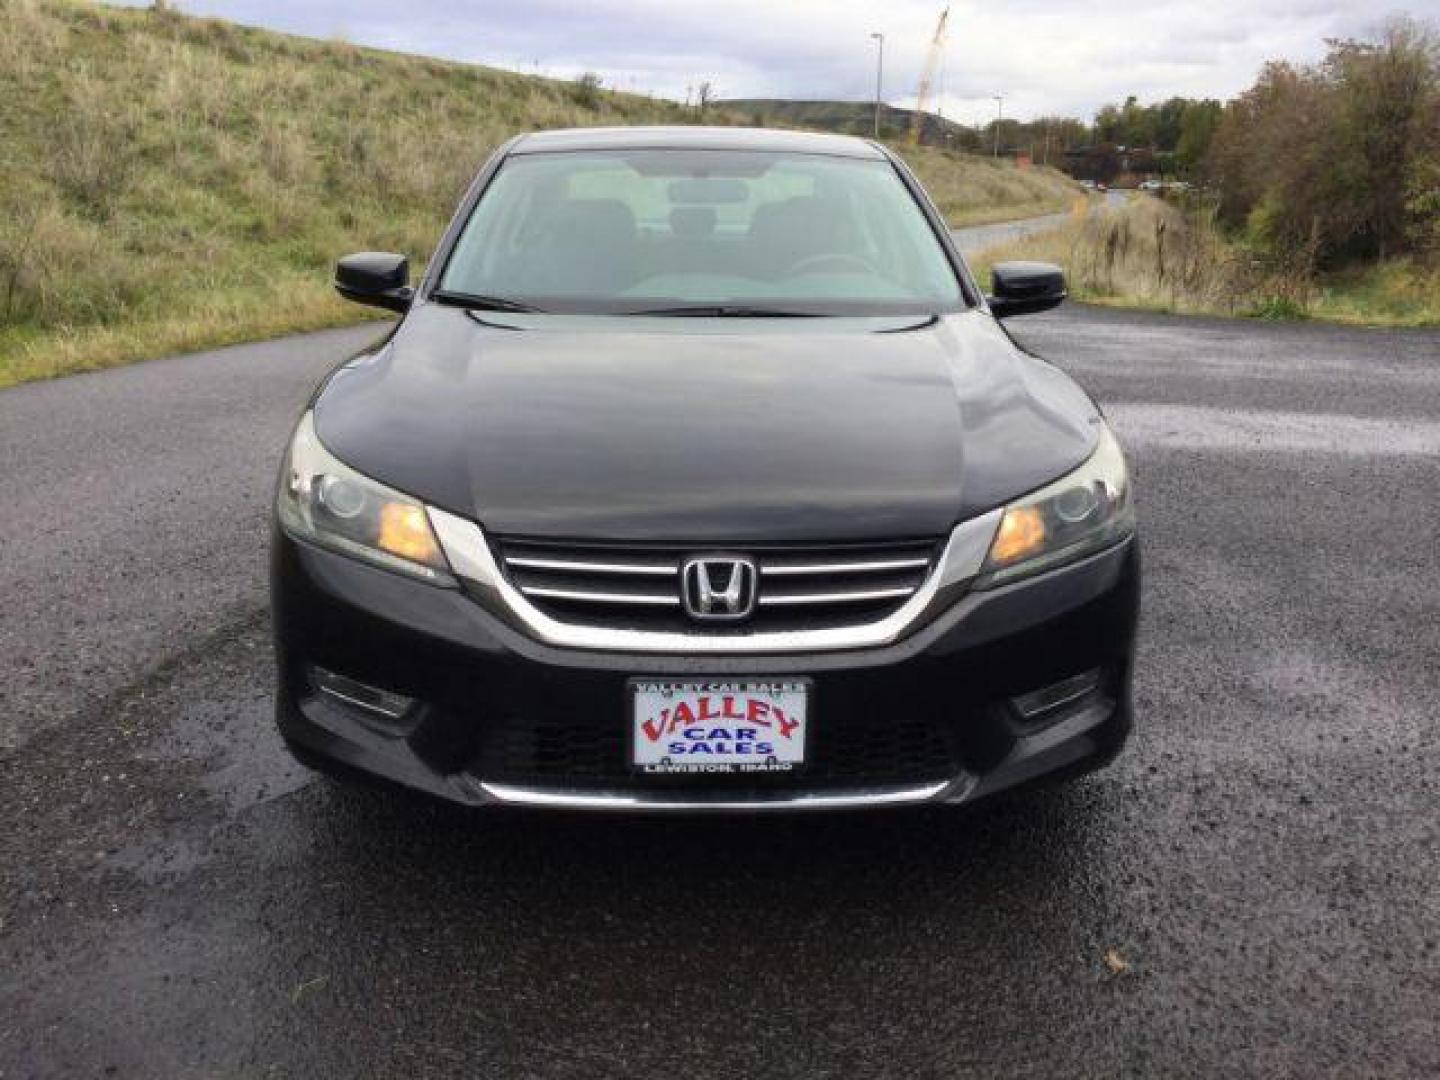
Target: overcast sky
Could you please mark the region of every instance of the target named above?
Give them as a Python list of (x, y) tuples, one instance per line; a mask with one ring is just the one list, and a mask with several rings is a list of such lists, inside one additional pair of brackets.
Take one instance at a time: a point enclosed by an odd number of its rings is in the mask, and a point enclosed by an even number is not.
[[(689, 87), (709, 79), (722, 97), (872, 98), (875, 78), (875, 30), (885, 33), (885, 100), (910, 105), (942, 2), (926, 0), (592, 0), (178, 0), (181, 9), (303, 34), (560, 76), (595, 70), (609, 86), (683, 99)], [(1250, 85), (1265, 59), (1314, 60), (1323, 53), (1325, 38), (1357, 35), (1399, 11), (1440, 22), (1440, 0), (1192, 0), (985, 0), (953, 4), (943, 65), (941, 106), (945, 115), (971, 124), (995, 116), (995, 94), (1005, 95), (1005, 116), (1075, 115), (1088, 120), (1098, 106), (1135, 94), (1144, 102), (1174, 95), (1228, 97)]]

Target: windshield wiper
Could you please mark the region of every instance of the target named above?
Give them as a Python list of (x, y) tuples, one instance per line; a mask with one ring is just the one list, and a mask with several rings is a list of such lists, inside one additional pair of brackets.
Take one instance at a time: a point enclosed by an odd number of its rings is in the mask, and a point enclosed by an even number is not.
[(627, 311), (622, 314), (629, 316), (696, 317), (741, 318), (798, 318), (821, 317), (819, 313), (760, 306), (752, 306), (733, 304), (706, 304), (702, 305), (684, 305)]
[(524, 302), (504, 297), (442, 291), (437, 291), (432, 294), (434, 300), (463, 307), (473, 310), (484, 310), (540, 313), (542, 309)]

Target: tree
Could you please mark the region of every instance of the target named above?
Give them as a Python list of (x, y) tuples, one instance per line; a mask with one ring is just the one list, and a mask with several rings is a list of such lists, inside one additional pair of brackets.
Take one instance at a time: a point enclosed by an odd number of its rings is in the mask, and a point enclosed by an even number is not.
[(1361, 183), (1352, 191), (1361, 228), (1357, 240), (1381, 256), (1403, 247), (1407, 228), (1407, 190), (1414, 176), (1440, 151), (1440, 131), (1434, 126), (1435, 98), (1440, 89), (1440, 38), (1413, 21), (1401, 18), (1390, 22), (1376, 42), (1334, 42), (1323, 73), (1334, 84), (1337, 101), (1333, 140), (1336, 152), (1360, 167), (1349, 169)]
[(1174, 146), (1177, 166), (1185, 173), (1191, 173), (1204, 162), (1224, 108), (1218, 100), (1188, 101), (1181, 116), (1178, 136)]
[(1131, 94), (1121, 106), (1107, 105), (1097, 112), (1093, 128), (1094, 140), (1101, 143), (1109, 142), (1128, 147), (1144, 147), (1165, 152), (1176, 150), (1183, 132), (1185, 113), (1198, 106), (1208, 106), (1218, 110), (1218, 103), (1198, 101), (1176, 96), (1154, 105), (1141, 105), (1136, 97)]
[(1182, 97), (1172, 97), (1156, 106), (1151, 107), (1152, 118), (1151, 125), (1155, 150), (1172, 151), (1176, 149), (1182, 131), (1184, 114), (1195, 103)]
[(1331, 41), (1329, 54), (1319, 66), (1299, 68), (1284, 64), (1266, 65), (1255, 85), (1227, 106), (1212, 138), (1205, 169), (1219, 183), (1221, 217), (1278, 253), (1311, 250), (1323, 262), (1337, 262), (1350, 257), (1382, 257), (1419, 247), (1433, 231), (1435, 163), (1440, 156), (1440, 48), (1435, 31), (1408, 19), (1398, 19), (1369, 40)]
[(1136, 97), (1132, 95), (1127, 98), (1121, 112), (1122, 134), (1121, 144), (1127, 147), (1152, 145), (1154, 141), (1154, 125), (1151, 111), (1139, 105)]
[(1098, 143), (1123, 143), (1123, 132), (1124, 120), (1120, 109), (1113, 105), (1106, 105), (1097, 112), (1094, 123), (1094, 141)]

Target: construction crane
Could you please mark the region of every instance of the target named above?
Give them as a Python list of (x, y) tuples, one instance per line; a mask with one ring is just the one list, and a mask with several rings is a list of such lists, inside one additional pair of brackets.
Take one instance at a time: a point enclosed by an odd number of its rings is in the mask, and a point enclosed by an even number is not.
[(925, 111), (932, 95), (934, 80), (943, 56), (949, 9), (948, 4), (940, 15), (936, 27), (921, 75), (918, 88), (915, 109), (911, 119), (909, 139), (912, 146), (920, 143), (925, 123)]

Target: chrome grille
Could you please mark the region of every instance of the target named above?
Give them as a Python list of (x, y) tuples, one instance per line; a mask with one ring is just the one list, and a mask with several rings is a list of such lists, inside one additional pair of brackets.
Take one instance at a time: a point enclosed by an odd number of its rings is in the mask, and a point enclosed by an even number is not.
[[(877, 621), (893, 612), (923, 585), (941, 548), (939, 539), (857, 545), (741, 548), (694, 548), (621, 546), (512, 539), (495, 541), (499, 562), (509, 580), (531, 603), (551, 617), (577, 625), (732, 634), (791, 629), (842, 627)], [(726, 626), (697, 622), (687, 615), (681, 601), (680, 568), (685, 559), (713, 551), (746, 556), (754, 561), (759, 571), (757, 608), (747, 620)]]

